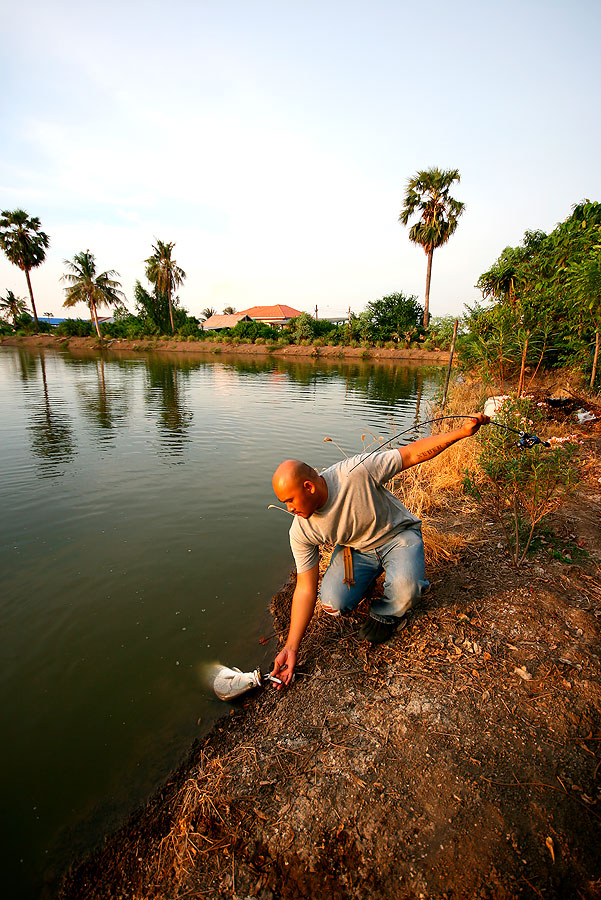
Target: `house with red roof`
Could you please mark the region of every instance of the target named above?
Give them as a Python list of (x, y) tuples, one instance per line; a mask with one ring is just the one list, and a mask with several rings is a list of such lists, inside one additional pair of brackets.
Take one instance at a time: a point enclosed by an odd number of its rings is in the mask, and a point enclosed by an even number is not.
[(278, 304), (271, 306), (255, 306), (241, 312), (254, 320), (262, 322), (269, 325), (283, 325), (288, 323), (291, 319), (301, 315), (301, 311), (284, 304)]

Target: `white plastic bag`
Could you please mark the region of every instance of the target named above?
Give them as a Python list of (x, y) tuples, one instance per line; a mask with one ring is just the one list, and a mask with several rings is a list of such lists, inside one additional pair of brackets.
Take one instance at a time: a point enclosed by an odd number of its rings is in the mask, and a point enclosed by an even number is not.
[(258, 668), (251, 672), (243, 672), (236, 667), (230, 668), (224, 665), (216, 664), (212, 669), (211, 673), (213, 689), (218, 698), (222, 700), (231, 700), (256, 687), (260, 686), (262, 682), (262, 677), (260, 669)]

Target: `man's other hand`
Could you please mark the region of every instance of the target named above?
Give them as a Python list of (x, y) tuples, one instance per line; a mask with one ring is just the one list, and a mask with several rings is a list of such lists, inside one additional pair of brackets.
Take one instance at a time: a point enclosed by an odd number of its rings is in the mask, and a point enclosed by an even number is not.
[[(278, 678), (287, 686), (291, 683), (297, 658), (297, 652), (291, 648), (284, 647), (276, 657), (274, 662), (274, 666), (271, 675)], [(280, 690), (282, 686), (275, 684), (276, 688)]]

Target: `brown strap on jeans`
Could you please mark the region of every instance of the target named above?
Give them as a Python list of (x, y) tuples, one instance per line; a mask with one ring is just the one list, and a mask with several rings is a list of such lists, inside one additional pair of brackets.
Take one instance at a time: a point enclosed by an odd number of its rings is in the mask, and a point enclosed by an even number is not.
[(350, 547), (344, 545), (343, 550), (344, 576), (343, 582), (350, 586), (355, 584), (354, 577), (353, 568), (352, 551)]

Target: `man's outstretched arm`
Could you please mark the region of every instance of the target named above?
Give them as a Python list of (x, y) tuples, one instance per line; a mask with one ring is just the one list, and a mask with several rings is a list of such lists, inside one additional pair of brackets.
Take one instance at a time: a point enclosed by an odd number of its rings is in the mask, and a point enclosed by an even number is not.
[(477, 432), (481, 425), (490, 423), (490, 419), (482, 413), (477, 413), (469, 419), (463, 427), (450, 432), (435, 435), (421, 439), (399, 449), (403, 463), (403, 470), (433, 458), (456, 442)]
[(297, 575), (297, 581), (292, 601), (290, 626), (286, 643), (283, 649), (276, 656), (271, 674), (281, 679), (286, 685), (290, 684), (295, 666), (300, 643), (313, 614), (317, 597), (317, 589), (319, 570), (319, 563), (310, 569)]

